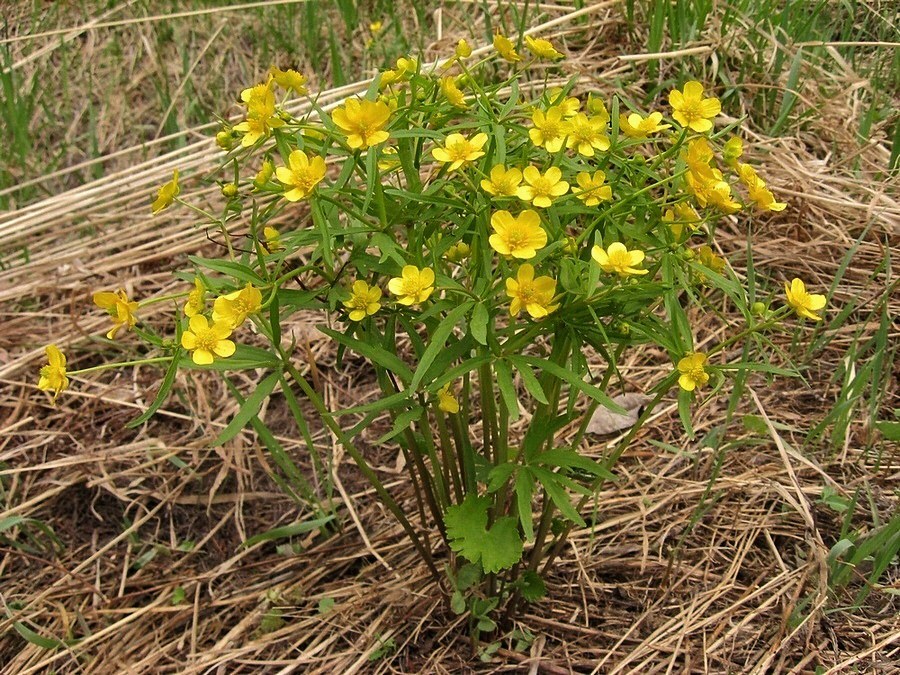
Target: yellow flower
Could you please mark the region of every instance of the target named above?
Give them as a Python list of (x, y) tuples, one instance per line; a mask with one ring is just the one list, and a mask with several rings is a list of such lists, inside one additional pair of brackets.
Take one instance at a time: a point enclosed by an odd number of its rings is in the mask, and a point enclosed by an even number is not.
[(765, 183), (751, 166), (746, 164), (739, 164), (739, 176), (741, 181), (746, 185), (750, 199), (762, 210), (779, 212), (785, 209), (788, 204), (776, 201), (771, 191), (767, 188)]
[(431, 295), (434, 290), (435, 275), (433, 270), (427, 267), (420, 269), (412, 265), (405, 265), (402, 270), (400, 277), (392, 278), (388, 284), (388, 290), (398, 297), (397, 301), (401, 304), (409, 306), (424, 302)]
[(599, 117), (588, 118), (584, 113), (577, 113), (570, 121), (569, 134), (567, 140), (567, 148), (576, 150), (580, 154), (587, 157), (594, 157), (595, 149), (603, 151), (608, 150), (610, 146), (610, 141), (606, 133), (606, 123)]
[(700, 219), (694, 208), (685, 202), (679, 202), (675, 204), (673, 209), (667, 209), (662, 217), (662, 221), (668, 223), (672, 232), (677, 239), (680, 239), (686, 226), (692, 232), (696, 230)]
[(619, 128), (627, 137), (637, 139), (646, 138), (648, 135), (671, 128), (671, 125), (665, 124), (660, 124), (662, 118), (662, 114), (658, 112), (653, 112), (645, 118), (637, 113), (632, 113), (628, 115), (620, 115), (619, 120)]
[(816, 294), (809, 294), (806, 289), (804, 282), (798, 278), (794, 278), (790, 284), (785, 283), (785, 292), (788, 305), (794, 309), (798, 316), (816, 321), (822, 320), (822, 317), (815, 313), (824, 308), (826, 304), (826, 299), (824, 295)]
[(45, 350), (48, 363), (41, 367), (38, 388), (43, 391), (53, 391), (53, 401), (55, 402), (60, 393), (69, 387), (69, 380), (66, 373), (66, 356), (54, 345), (48, 345)]
[(457, 414), (460, 410), (460, 404), (454, 395), (450, 390), (450, 384), (448, 381), (438, 392), (438, 408), (442, 411), (451, 414)]
[(576, 197), (584, 202), (585, 206), (596, 206), (602, 201), (608, 201), (612, 199), (612, 191), (610, 186), (605, 184), (605, 173), (601, 170), (596, 170), (592, 177), (589, 172), (579, 172), (576, 177), (576, 180), (580, 189), (573, 188), (573, 193)]
[(510, 312), (512, 316), (518, 316), (523, 307), (533, 319), (539, 319), (547, 316), (558, 308), (559, 304), (551, 304), (556, 290), (556, 280), (548, 276), (535, 277), (534, 267), (528, 263), (524, 263), (518, 268), (516, 280), (508, 277), (505, 281), (507, 295), (512, 299), (510, 305)]
[(274, 93), (272, 89), (272, 81), (271, 77), (267, 82), (258, 84), (246, 89), (242, 90), (240, 97), (243, 103), (247, 106), (248, 116), (270, 116), (275, 114), (275, 100)]
[(236, 348), (235, 343), (227, 338), (231, 335), (232, 328), (227, 322), (214, 320), (211, 325), (205, 316), (198, 314), (189, 319), (189, 329), (182, 334), (181, 343), (184, 348), (192, 352), (192, 361), (198, 365), (209, 365), (213, 363), (215, 356), (226, 358), (234, 354)]
[(443, 147), (439, 146), (433, 149), (432, 154), (436, 160), (449, 164), (449, 171), (454, 171), (485, 155), (482, 149), (488, 140), (487, 133), (478, 133), (470, 140), (466, 139), (462, 134), (454, 133), (448, 136)]
[(261, 189), (268, 183), (274, 173), (275, 169), (273, 162), (268, 159), (264, 160), (260, 169), (254, 178), (253, 183), (256, 188)]
[(711, 178), (713, 169), (714, 152), (705, 138), (697, 138), (689, 143), (686, 149), (682, 151), (682, 157), (685, 161), (690, 171), (694, 176), (698, 180)]
[(298, 95), (304, 95), (308, 93), (308, 89), (306, 86), (307, 78), (296, 70), (290, 69), (283, 71), (272, 65), (269, 72), (275, 83), (286, 90), (292, 90)]
[(609, 124), (611, 117), (602, 99), (598, 98), (594, 98), (593, 94), (589, 94), (587, 104), (588, 112), (602, 120), (604, 124)]
[(549, 207), (554, 199), (567, 193), (569, 189), (569, 183), (561, 180), (562, 172), (558, 167), (550, 167), (543, 175), (535, 166), (528, 166), (523, 171), (523, 177), (527, 185), (520, 186), (517, 191), (517, 196), (524, 201), (530, 202), (536, 207), (540, 208)]
[(418, 63), (416, 59), (412, 57), (399, 57), (396, 62), (396, 66), (394, 69), (386, 70), (381, 73), (381, 77), (379, 85), (382, 89), (390, 85), (408, 80), (416, 73), (418, 67)]
[(468, 42), (464, 39), (460, 39), (457, 44), (455, 49), (455, 53), (456, 57), (463, 59), (470, 57), (472, 53), (472, 49)]
[(179, 173), (178, 168), (173, 171), (173, 179), (162, 186), (158, 190), (156, 199), (152, 203), (151, 207), (153, 215), (172, 204), (175, 199), (180, 193), (180, 188), (178, 183)]
[(283, 250), (284, 247), (280, 239), (280, 232), (275, 228), (271, 226), (266, 226), (263, 228), (264, 246), (269, 253), (274, 253)]
[(105, 336), (109, 339), (114, 339), (118, 331), (123, 327), (127, 328), (135, 326), (137, 320), (135, 314), (139, 306), (137, 302), (130, 301), (122, 288), (115, 292), (97, 292), (93, 294), (93, 303), (103, 309), (111, 316), (114, 325)]
[(384, 172), (391, 172), (401, 168), (401, 163), (399, 158), (397, 149), (393, 147), (385, 147), (382, 152), (377, 165), (379, 169)]
[[(709, 245), (702, 245), (696, 248), (696, 254), (699, 263), (716, 273), (721, 274), (724, 269), (726, 264), (726, 260), (715, 253)], [(705, 277), (700, 280), (705, 281)]]
[(721, 112), (721, 104), (717, 98), (703, 98), (703, 87), (701, 83), (696, 81), (689, 81), (684, 86), (683, 91), (673, 90), (669, 93), (669, 102), (673, 110), (673, 118), (681, 125), (699, 133), (705, 133), (713, 128), (711, 120)]
[(549, 152), (554, 153), (560, 150), (565, 139), (569, 132), (570, 125), (564, 118), (564, 109), (559, 106), (553, 106), (545, 113), (537, 108), (533, 113), (532, 120), (534, 127), (529, 130), (529, 137), (535, 146), (543, 147)]
[(737, 161), (743, 154), (743, 146), (742, 139), (737, 136), (733, 136), (727, 141), (723, 147), (723, 158), (728, 165), (732, 167), (736, 167)]
[(271, 79), (266, 83), (256, 85), (241, 92), (241, 99), (247, 105), (248, 114), (247, 119), (234, 127), (234, 131), (244, 134), (241, 141), (242, 147), (250, 147), (256, 143), (262, 138), (267, 137), (272, 129), (283, 126), (284, 122), (276, 114), (274, 93), (272, 89), (273, 80)]
[(692, 171), (688, 172), (685, 177), (688, 190), (693, 194), (700, 206), (705, 207), (710, 203), (726, 213), (732, 213), (740, 210), (741, 204), (731, 197), (731, 187), (724, 179), (719, 169), (710, 169), (707, 176), (699, 176)]
[(386, 141), (389, 137), (389, 133), (383, 129), (387, 125), (390, 115), (390, 109), (385, 103), (352, 98), (347, 100), (344, 106), (336, 109), (332, 112), (332, 119), (336, 126), (348, 137), (347, 141), (350, 148), (363, 150)]
[(272, 129), (283, 125), (283, 121), (276, 117), (248, 117), (245, 121), (235, 126), (234, 130), (243, 133), (241, 143), (242, 147), (248, 147), (252, 146), (262, 138), (267, 137)]
[(612, 242), (606, 250), (597, 245), (592, 248), (592, 257), (600, 266), (602, 270), (608, 273), (616, 273), (623, 277), (647, 274), (648, 270), (640, 269), (636, 267), (645, 259), (645, 253), (637, 249), (629, 251), (621, 242)]
[(524, 40), (526, 48), (536, 57), (551, 60), (556, 60), (563, 59), (564, 55), (557, 51), (552, 44), (547, 40), (525, 36)]
[(257, 312), (261, 308), (262, 293), (249, 282), (243, 289), (217, 297), (214, 302), (212, 318), (214, 323), (220, 323), (228, 326), (233, 330), (242, 324), (250, 314)]
[(497, 164), (492, 168), (489, 179), (483, 179), (480, 184), (484, 190), (495, 197), (512, 197), (516, 196), (517, 190), (521, 183), (523, 178), (522, 172), (518, 169), (514, 168), (506, 169), (504, 165)]
[(564, 97), (563, 89), (558, 86), (547, 91), (547, 96), (552, 106), (557, 106), (562, 109), (564, 119), (570, 118), (579, 112), (581, 103), (577, 97)]
[(325, 177), (326, 167), (324, 159), (320, 156), (309, 157), (303, 150), (293, 150), (289, 157), (289, 167), (277, 167), (276, 172), (277, 179), (286, 186), (292, 188), (283, 193), (286, 200), (295, 202), (310, 196), (315, 186)]
[(353, 321), (361, 321), (367, 316), (374, 315), (381, 307), (380, 300), (382, 293), (381, 289), (376, 286), (371, 288), (365, 281), (359, 280), (353, 283), (350, 299), (343, 301), (343, 306), (349, 310), (349, 318)]
[(501, 255), (507, 255), (521, 259), (529, 259), (535, 256), (537, 251), (545, 246), (548, 240), (547, 234), (540, 225), (540, 218), (536, 211), (530, 210), (524, 211), (514, 218), (509, 211), (502, 210), (491, 214), (491, 225), (495, 233), (489, 237), (489, 245)]
[(465, 101), (463, 92), (458, 88), (455, 77), (451, 76), (440, 78), (439, 84), (441, 91), (444, 96), (452, 105), (461, 109), (465, 109), (468, 107)]
[(677, 370), (681, 374), (679, 378), (679, 386), (686, 391), (691, 392), (707, 383), (709, 379), (709, 374), (705, 371), (704, 366), (707, 360), (707, 355), (697, 352), (691, 352), (678, 361)]
[(194, 288), (189, 294), (184, 306), (184, 314), (190, 318), (205, 311), (205, 287), (200, 277), (195, 277), (194, 282)]
[(498, 32), (493, 39), (493, 46), (506, 61), (513, 63), (521, 61), (521, 57), (515, 50), (513, 43), (507, 38)]
[(379, 21), (374, 21), (369, 24), (369, 28), (372, 33), (376, 34), (382, 30), (383, 25), (382, 21), (378, 20)]

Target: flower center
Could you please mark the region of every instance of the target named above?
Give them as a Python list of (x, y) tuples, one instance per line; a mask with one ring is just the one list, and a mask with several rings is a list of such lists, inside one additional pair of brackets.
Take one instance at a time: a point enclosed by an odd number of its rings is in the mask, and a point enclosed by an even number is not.
[(517, 250), (523, 247), (528, 242), (528, 234), (519, 229), (511, 229), (507, 235), (507, 240), (510, 250)]
[(464, 141), (451, 144), (446, 147), (446, 149), (453, 161), (465, 161), (471, 152), (471, 148), (468, 142)]
[(541, 130), (546, 139), (554, 139), (563, 135), (562, 123), (554, 121), (546, 121)]
[(556, 183), (545, 177), (541, 176), (531, 184), (534, 192), (535, 196), (543, 196), (548, 197), (552, 196), (552, 189)]
[(622, 268), (623, 269), (628, 267), (630, 262), (629, 256), (626, 252), (620, 251), (616, 251), (609, 256), (610, 264), (618, 268)]
[(418, 279), (405, 279), (404, 281), (403, 288), (404, 294), (410, 296), (414, 296), (418, 295), (423, 288), (421, 281)]
[(212, 351), (219, 341), (211, 330), (205, 330), (195, 334), (196, 336), (196, 349), (208, 351)]
[(531, 282), (519, 282), (518, 296), (522, 304), (526, 305), (534, 303), (539, 299), (534, 284)]
[(703, 119), (703, 116), (701, 110), (701, 105), (699, 101), (687, 102), (681, 111), (681, 112), (689, 121), (693, 121)]

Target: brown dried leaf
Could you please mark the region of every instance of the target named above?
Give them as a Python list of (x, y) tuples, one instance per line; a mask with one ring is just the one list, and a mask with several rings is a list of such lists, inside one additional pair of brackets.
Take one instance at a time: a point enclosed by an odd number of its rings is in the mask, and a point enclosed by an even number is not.
[(645, 405), (653, 398), (640, 393), (627, 393), (612, 398), (614, 402), (626, 410), (627, 414), (623, 415), (613, 412), (602, 406), (596, 409), (587, 427), (586, 432), (600, 435), (609, 434), (628, 429), (635, 424)]

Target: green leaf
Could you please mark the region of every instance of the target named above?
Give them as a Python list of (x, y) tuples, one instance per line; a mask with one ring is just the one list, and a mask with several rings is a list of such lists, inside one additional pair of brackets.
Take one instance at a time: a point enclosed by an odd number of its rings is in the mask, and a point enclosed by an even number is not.
[(330, 597), (324, 597), (319, 600), (317, 608), (319, 614), (326, 614), (330, 612), (333, 608), (335, 604), (335, 600)]
[(561, 484), (562, 476), (538, 467), (531, 466), (530, 469), (546, 491), (553, 502), (564, 516), (581, 527), (585, 527), (585, 522), (573, 506), (567, 494)]
[(695, 436), (691, 420), (691, 393), (679, 388), (678, 403), (678, 408), (679, 416), (686, 434), (690, 438), (694, 438)]
[(57, 649), (65, 646), (64, 643), (54, 638), (47, 638), (40, 635), (26, 626), (24, 623), (16, 621), (12, 623), (15, 629), (24, 639), (33, 644), (47, 650)]
[(246, 282), (252, 283), (256, 285), (262, 285), (266, 282), (247, 266), (237, 263), (223, 260), (207, 259), (195, 256), (189, 256), (189, 260), (197, 266), (203, 268)]
[(126, 424), (126, 428), (134, 428), (142, 424), (150, 418), (161, 406), (165, 401), (174, 383), (177, 373), (180, 359), (184, 350), (180, 347), (176, 347), (172, 360), (167, 369), (159, 390), (154, 400), (144, 413)]
[(498, 386), (510, 417), (514, 421), (518, 420), (520, 416), (517, 396), (510, 366), (506, 361), (499, 359), (494, 362), (494, 369), (496, 376)]
[(348, 335), (320, 325), (319, 330), (341, 344), (364, 356), (374, 363), (396, 374), (404, 383), (408, 383), (413, 377), (411, 369), (396, 355), (376, 345), (358, 340)]
[(405, 390), (374, 401), (370, 403), (364, 404), (343, 410), (333, 412), (332, 416), (337, 417), (353, 414), (362, 414), (372, 412), (379, 412), (392, 407), (409, 399), (412, 395), (411, 390)]
[(487, 489), (488, 493), (493, 493), (500, 489), (507, 481), (512, 474), (517, 468), (518, 464), (507, 462), (493, 467), (488, 474), (488, 484)]
[(300, 535), (320, 528), (335, 518), (330, 515), (313, 520), (300, 522), (285, 526), (274, 528), (265, 532), (255, 535), (249, 538), (240, 545), (246, 548), (265, 541), (270, 541)]
[(546, 405), (550, 404), (539, 381), (527, 363), (520, 362), (517, 358), (511, 356), (508, 360), (516, 367), (518, 372), (522, 378), (523, 383), (527, 391), (539, 402)]
[(394, 438), (408, 429), (411, 423), (421, 417), (423, 410), (420, 406), (414, 406), (411, 410), (407, 410), (397, 415), (393, 425), (392, 430), (386, 433), (375, 441), (375, 445), (380, 445)]
[(546, 587), (542, 578), (535, 572), (531, 570), (527, 570), (522, 576), (520, 582), (520, 588), (522, 596), (527, 602), (535, 602), (546, 596)]
[(534, 477), (526, 467), (523, 467), (516, 476), (515, 490), (519, 520), (521, 524), (526, 541), (532, 541), (534, 537), (533, 524), (532, 501), (534, 486)]
[(431, 340), (422, 357), (410, 384), (410, 388), (415, 390), (421, 382), (429, 367), (444, 347), (446, 340), (452, 332), (461, 318), (471, 309), (473, 303), (469, 301), (462, 304), (450, 311), (432, 333)]
[(320, 236), (320, 243), (318, 250), (322, 253), (324, 265), (331, 270), (334, 266), (334, 259), (332, 250), (333, 240), (329, 227), (328, 218), (324, 211), (325, 208), (319, 199), (310, 199), (313, 222)]
[(281, 376), (281, 372), (274, 372), (261, 381), (251, 395), (247, 397), (234, 417), (211, 444), (220, 446), (233, 438), (257, 415), (263, 402), (270, 395)]
[(603, 405), (610, 410), (624, 416), (627, 412), (600, 389), (584, 381), (572, 371), (547, 360), (529, 356), (520, 356), (515, 359), (545, 371), (562, 380)]
[(455, 590), (451, 597), (451, 609), (455, 614), (460, 615), (466, 611), (466, 605), (464, 596), (459, 590)]
[(536, 458), (537, 462), (544, 466), (566, 468), (577, 468), (610, 481), (615, 481), (615, 476), (606, 467), (591, 459), (583, 456), (571, 448), (554, 448), (541, 453)]
[(247, 345), (237, 344), (235, 353), (230, 357), (215, 360), (212, 365), (202, 366), (195, 364), (189, 356), (182, 356), (178, 362), (178, 367), (187, 369), (206, 370), (221, 372), (233, 370), (247, 370), (261, 368), (280, 368), (281, 364), (276, 355), (264, 349)]
[(487, 345), (487, 330), (490, 317), (487, 308), (483, 303), (479, 302), (474, 306), (469, 325), (470, 329), (470, 334), (480, 345)]
[(900, 422), (880, 421), (875, 421), (875, 427), (883, 434), (885, 441), (894, 442), (900, 441)]
[(494, 573), (510, 568), (520, 560), (523, 552), (523, 543), (518, 533), (516, 519), (507, 516), (500, 518), (488, 529), (488, 512), (491, 502), (488, 497), (480, 497), (470, 493), (461, 504), (452, 506), (447, 509), (444, 519), (451, 549), (459, 553), (468, 560), (474, 563), (480, 561), (485, 572)]

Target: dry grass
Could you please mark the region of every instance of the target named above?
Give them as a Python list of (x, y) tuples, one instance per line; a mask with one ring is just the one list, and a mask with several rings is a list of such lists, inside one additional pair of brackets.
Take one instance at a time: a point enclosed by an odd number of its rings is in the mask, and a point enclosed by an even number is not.
[[(89, 290), (125, 283), (138, 296), (169, 293), (180, 285), (167, 273), (190, 253), (217, 251), (184, 211), (171, 210), (149, 221), (147, 199), (177, 166), (189, 177), (183, 185), (192, 200), (217, 197), (199, 178), (215, 165), (215, 147), (195, 129), (192, 144), (0, 216), (5, 268), (0, 274), (0, 421), (0, 519), (20, 515), (52, 527), (60, 547), (29, 525), (15, 531), (37, 532), (34, 550), (0, 545), (0, 665), (3, 673), (220, 672), (491, 672), (714, 673), (897, 672), (900, 661), (898, 602), (879, 592), (859, 611), (839, 611), (848, 596), (828, 592), (826, 555), (842, 527), (837, 516), (817, 501), (826, 485), (845, 495), (864, 485), (874, 497), (868, 508), (884, 519), (897, 512), (900, 454), (888, 447), (878, 462), (868, 449), (874, 433), (860, 416), (841, 448), (806, 442), (805, 432), (831, 409), (841, 392), (834, 379), (850, 346), (874, 334), (879, 325), (868, 314), (897, 280), (884, 254), (898, 255), (900, 212), (896, 183), (875, 179), (889, 152), (879, 136), (860, 148), (845, 121), (857, 113), (847, 101), (829, 101), (815, 126), (788, 137), (752, 139), (778, 195), (789, 197), (788, 211), (754, 222), (754, 265), (772, 286), (796, 273), (818, 288), (829, 287), (845, 254), (861, 236), (858, 251), (833, 296), (832, 307), (860, 303), (809, 362), (805, 382), (755, 379), (720, 449), (684, 437), (673, 404), (662, 408), (621, 460), (619, 484), (598, 493), (596, 526), (573, 534), (548, 582), (550, 595), (523, 615), (515, 626), (536, 636), (528, 649), (517, 651), (507, 638), (489, 665), (474, 659), (463, 622), (449, 611), (395, 525), (344, 461), (338, 474), (377, 558), (348, 519), (343, 532), (324, 541), (311, 535), (297, 552), (280, 550), (270, 543), (241, 548), (246, 537), (303, 516), (269, 479), (264, 455), (248, 433), (217, 449), (207, 442), (235, 410), (225, 387), (213, 378), (180, 375), (175, 394), (156, 418), (135, 432), (123, 427), (152, 397), (162, 373), (145, 368), (78, 381), (55, 408), (33, 385), (41, 348), (52, 341), (69, 348), (72, 361), (82, 367), (109, 357), (108, 347), (93, 339), (105, 321), (89, 308)], [(612, 76), (637, 73), (640, 65), (623, 59), (622, 26), (614, 2), (592, 4), (587, 32), (561, 10), (546, 10), (561, 21), (543, 29), (575, 50), (567, 68), (588, 83), (611, 89)], [(302, 323), (295, 327), (311, 340), (311, 352), (334, 402), (362, 396), (360, 372), (335, 367), (332, 347)], [(642, 350), (621, 365), (628, 380), (645, 389), (670, 368), (665, 355)], [(717, 241), (739, 274), (746, 271), (746, 224), (735, 220), (722, 229)], [(369, 458), (394, 494), (411, 501), (391, 448), (368, 448)], [(276, 396), (262, 414), (301, 465), (307, 452), (287, 426), (283, 403)], [(23, 639), (13, 628), (15, 620), (53, 639), (82, 638), (76, 646), (48, 651)], [(698, 439), (724, 423), (724, 395), (696, 411)], [(741, 425), (740, 412), (771, 420), (764, 435)], [(899, 406), (896, 377), (880, 403), (886, 415)], [(615, 439), (590, 438), (584, 451), (599, 457)], [(397, 645), (385, 659), (368, 659), (389, 638)], [(725, 328), (700, 332), (697, 344), (716, 342)], [(323, 102), (335, 103), (356, 88), (323, 93)], [(776, 339), (778, 346), (800, 358), (789, 334)], [(883, 582), (897, 591), (900, 572), (895, 564)], [(897, 317), (900, 300), (888, 294), (888, 315)], [(327, 436), (315, 438), (324, 452), (336, 452)], [(17, 249), (27, 241), (30, 259), (22, 263)], [(319, 613), (322, 598), (335, 600), (330, 612)], [(183, 602), (172, 604), (175, 589), (183, 589)], [(440, 48), (455, 37), (446, 29)], [(889, 337), (896, 350), (896, 322)]]

